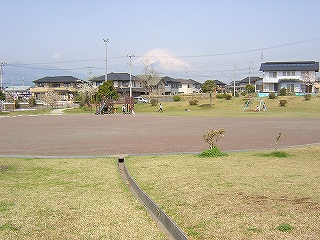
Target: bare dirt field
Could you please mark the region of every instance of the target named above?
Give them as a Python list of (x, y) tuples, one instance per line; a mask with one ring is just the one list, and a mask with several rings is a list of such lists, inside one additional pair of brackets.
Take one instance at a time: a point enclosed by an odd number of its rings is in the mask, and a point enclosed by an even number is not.
[(0, 155), (6, 156), (104, 156), (126, 154), (156, 154), (200, 152), (208, 147), (202, 136), (206, 131), (224, 129), (226, 134), (218, 143), (219, 148), (224, 151), (259, 149), (275, 149), (276, 139), (280, 132), (286, 135), (279, 142), (279, 148), (293, 146), (313, 144), (320, 144), (320, 118), (268, 118), (259, 117), (255, 118), (239, 117), (172, 117), (157, 115), (129, 115), (115, 114), (113, 115), (49, 115), (6, 117), (0, 118), (0, 129), (1, 136)]

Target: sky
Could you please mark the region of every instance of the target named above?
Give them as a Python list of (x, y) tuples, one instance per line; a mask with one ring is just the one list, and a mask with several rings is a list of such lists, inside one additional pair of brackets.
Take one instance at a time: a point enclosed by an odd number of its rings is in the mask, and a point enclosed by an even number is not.
[[(177, 78), (189, 78), (202, 82), (209, 79), (217, 79), (226, 83), (235, 80), (240, 80), (248, 76), (260, 76), (259, 68), (262, 61), (320, 61), (320, 34), (318, 21), (320, 10), (320, 0), (268, 0), (41, 0), (0, 0), (0, 60), (8, 64), (3, 72), (12, 64), (19, 62), (32, 66), (36, 65), (44, 68), (48, 65), (81, 73), (87, 77), (105, 75), (105, 58), (107, 54), (108, 72), (130, 72), (128, 55), (133, 55), (137, 58), (154, 49), (161, 49), (175, 58), (188, 64), (190, 68), (173, 73), (163, 70), (159, 73), (164, 76), (168, 75)], [(142, 74), (142, 68), (133, 64), (132, 74), (137, 75)], [(108, 44), (103, 43), (103, 39), (109, 39)], [(4, 75), (5, 80), (12, 77)]]

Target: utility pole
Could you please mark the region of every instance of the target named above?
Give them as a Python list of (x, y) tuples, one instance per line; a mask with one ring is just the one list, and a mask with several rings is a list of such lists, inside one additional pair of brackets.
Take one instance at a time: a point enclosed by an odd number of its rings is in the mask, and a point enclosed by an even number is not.
[(251, 69), (252, 61), (249, 61), (249, 82), (247, 83), (251, 84)]
[(236, 90), (235, 89), (236, 83), (235, 85), (236, 79), (236, 64), (234, 64), (234, 79), (233, 83), (234, 81), (233, 92), (233, 96), (235, 97)]
[(106, 69), (108, 69), (107, 58), (107, 45), (109, 41), (109, 39), (103, 39), (103, 43), (104, 42), (106, 46), (106, 50), (105, 63), (106, 68), (105, 81), (109, 80), (108, 79), (107, 74), (108, 74), (108, 70)]
[(127, 55), (128, 58), (129, 56), (130, 62), (129, 60), (130, 72), (130, 80), (129, 85), (130, 93), (129, 95), (131, 100), (132, 94), (132, 57), (135, 57), (135, 55)]
[(5, 65), (5, 63), (1, 61), (0, 64), (0, 90), (4, 89), (3, 88), (3, 68)]

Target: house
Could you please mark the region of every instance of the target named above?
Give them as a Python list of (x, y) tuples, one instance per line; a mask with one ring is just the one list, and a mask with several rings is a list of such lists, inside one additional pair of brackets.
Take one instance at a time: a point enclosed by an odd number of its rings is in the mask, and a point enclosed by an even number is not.
[(180, 82), (179, 89), (179, 93), (186, 94), (199, 93), (201, 88), (201, 84), (198, 82), (194, 80), (190, 79), (183, 79), (177, 78), (179, 79), (175, 79), (175, 80)]
[(77, 92), (80, 87), (80, 83), (81, 85), (84, 81), (79, 79), (72, 76), (60, 76), (48, 77), (48, 76), (32, 81), (35, 83), (35, 87), (31, 88), (30, 91), (35, 98), (37, 99), (41, 99), (41, 96), (46, 93), (51, 91), (55, 92), (59, 94), (61, 98), (61, 100), (66, 100), (68, 101), (72, 99), (74, 94), (77, 93)]
[(15, 100), (19, 99), (19, 101), (27, 102), (30, 97), (31, 97), (31, 93), (30, 90), (31, 86), (9, 86), (5, 88), (4, 89), (5, 96), (8, 101), (15, 99)]
[(218, 91), (225, 92), (226, 88), (226, 83), (223, 82), (218, 80), (213, 80), (216, 86)]
[(146, 94), (153, 95), (165, 95), (165, 87), (166, 83), (163, 77), (154, 77), (147, 75), (137, 75), (137, 77), (140, 81), (141, 85), (142, 85), (146, 92)]
[(251, 77), (247, 77), (241, 80), (240, 81), (237, 87), (236, 88), (236, 92), (242, 92), (246, 91), (246, 85), (249, 84), (253, 85), (255, 86), (257, 81), (262, 81), (262, 78), (255, 76), (249, 76)]
[(182, 86), (180, 81), (178, 80), (174, 80), (176, 79), (167, 76), (163, 77), (163, 78), (166, 84), (165, 87), (165, 95), (174, 95), (179, 94), (179, 88), (183, 87)]
[(282, 88), (286, 88), (288, 92), (295, 93), (315, 93), (315, 86), (316, 74), (319, 70), (319, 62), (311, 61), (297, 61), (295, 62), (266, 62), (261, 64), (260, 69), (263, 73), (263, 78), (255, 82), (255, 86), (257, 91), (262, 92), (278, 92)]
[[(116, 73), (112, 72), (107, 74), (107, 79), (113, 81), (114, 86), (118, 93), (123, 94), (121, 95), (129, 94), (130, 90), (130, 74), (126, 73)], [(143, 94), (145, 94), (146, 90), (142, 87), (141, 80), (137, 77), (133, 75), (131, 75), (132, 89), (131, 87), (133, 97), (139, 96)], [(89, 80), (89, 82), (91, 82), (93, 86), (97, 87), (101, 85), (105, 80), (105, 75), (103, 75)]]

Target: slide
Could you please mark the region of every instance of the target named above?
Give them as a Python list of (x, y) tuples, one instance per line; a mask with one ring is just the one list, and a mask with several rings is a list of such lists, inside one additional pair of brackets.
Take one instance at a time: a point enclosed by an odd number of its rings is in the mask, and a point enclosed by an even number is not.
[(103, 109), (105, 108), (105, 104), (107, 103), (103, 102), (101, 106), (97, 112), (95, 114), (99, 115), (97, 114), (103, 114)]

